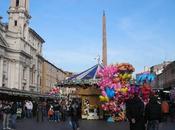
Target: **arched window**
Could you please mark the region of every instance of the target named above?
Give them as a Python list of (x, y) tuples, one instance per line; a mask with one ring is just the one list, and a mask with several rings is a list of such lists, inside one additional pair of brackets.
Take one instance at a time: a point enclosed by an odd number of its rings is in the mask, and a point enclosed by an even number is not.
[(30, 84), (34, 84), (35, 80), (35, 65), (33, 65), (31, 69), (30, 67)]
[(20, 6), (19, 5), (19, 0), (16, 0), (16, 7)]

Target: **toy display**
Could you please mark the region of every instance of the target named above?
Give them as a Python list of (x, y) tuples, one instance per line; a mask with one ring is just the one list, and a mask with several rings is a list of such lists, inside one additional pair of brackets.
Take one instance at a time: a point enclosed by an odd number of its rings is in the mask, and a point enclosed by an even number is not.
[(95, 119), (99, 119), (98, 111), (97, 110), (98, 106), (96, 105), (94, 105), (90, 104), (90, 100), (86, 97), (84, 97), (82, 101), (82, 118), (85, 119), (91, 120)]
[(99, 98), (101, 102), (101, 108), (106, 112), (110, 113), (110, 114), (114, 121), (120, 121), (125, 120), (125, 104), (128, 98), (133, 95), (136, 94), (140, 95), (140, 96), (145, 104), (149, 101), (149, 95), (153, 93), (152, 88), (149, 84), (155, 79), (155, 75), (153, 73), (149, 72), (145, 72), (140, 74), (136, 76), (136, 84), (131, 82), (132, 78), (132, 74), (135, 70), (133, 66), (131, 64), (125, 63), (121, 63), (123, 64), (119, 64), (107, 66), (106, 65), (103, 69), (99, 70), (98, 75), (100, 79), (98, 83), (98, 87), (99, 86), (101, 90), (101, 94)]
[[(98, 72), (98, 76), (100, 77), (100, 82), (99, 80), (98, 84), (101, 90), (101, 94), (99, 97), (100, 100), (102, 104), (102, 106), (101, 106), (103, 110), (108, 112), (112, 114), (110, 115), (116, 115), (116, 113), (118, 113), (115, 119), (114, 120), (118, 121), (123, 120), (125, 119), (124, 114), (124, 103), (129, 97), (129, 93), (137, 89), (132, 89), (135, 87), (131, 87), (130, 82), (130, 81), (132, 78), (132, 74), (134, 71), (135, 70), (133, 66), (127, 63), (122, 63), (124, 64), (119, 64), (107, 66), (102, 69)], [(113, 117), (114, 119), (114, 116)]]

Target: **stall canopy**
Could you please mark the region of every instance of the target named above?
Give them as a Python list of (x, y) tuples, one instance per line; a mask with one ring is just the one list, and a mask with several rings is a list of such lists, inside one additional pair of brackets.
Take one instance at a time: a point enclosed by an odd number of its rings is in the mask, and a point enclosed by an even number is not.
[(96, 84), (98, 80), (97, 71), (98, 73), (99, 69), (103, 68), (103, 65), (99, 64), (96, 64), (96, 65), (82, 72), (71, 77), (66, 80), (63, 81), (63, 84), (66, 85), (79, 85), (83, 84), (90, 85)]
[(45, 94), (46, 95), (35, 92), (28, 91), (15, 89), (6, 88), (4, 87), (5, 88), (1, 87), (0, 90), (0, 95), (5, 94), (13, 96), (20, 96), (27, 97), (31, 97), (40, 98), (38, 97), (45, 98), (58, 98), (56, 96), (52, 96)]

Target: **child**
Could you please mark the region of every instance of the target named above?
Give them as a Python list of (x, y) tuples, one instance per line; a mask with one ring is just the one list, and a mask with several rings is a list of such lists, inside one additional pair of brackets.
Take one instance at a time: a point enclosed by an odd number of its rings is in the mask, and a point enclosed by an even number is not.
[(49, 121), (53, 121), (54, 114), (53, 107), (54, 106), (51, 106), (48, 112), (48, 117)]

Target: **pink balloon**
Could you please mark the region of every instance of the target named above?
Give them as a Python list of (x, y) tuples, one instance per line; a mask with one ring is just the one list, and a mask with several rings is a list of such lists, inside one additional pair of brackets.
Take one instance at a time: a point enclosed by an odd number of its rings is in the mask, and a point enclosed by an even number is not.
[(102, 96), (107, 96), (106, 92), (104, 91), (102, 91)]

